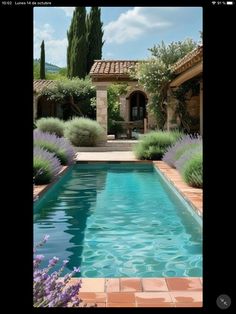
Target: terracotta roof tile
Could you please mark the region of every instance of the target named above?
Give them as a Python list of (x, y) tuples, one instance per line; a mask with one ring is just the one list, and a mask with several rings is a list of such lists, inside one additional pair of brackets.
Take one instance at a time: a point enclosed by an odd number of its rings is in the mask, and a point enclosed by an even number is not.
[(135, 65), (140, 61), (134, 60), (95, 60), (95, 61), (90, 71), (90, 75), (93, 76), (111, 76), (113, 75), (128, 76), (128, 71), (130, 67)]
[(44, 88), (55, 85), (55, 81), (53, 80), (33, 80), (33, 91), (37, 93), (42, 91)]
[(203, 60), (203, 45), (200, 45), (192, 51), (186, 55), (172, 66), (172, 69), (173, 73), (178, 74), (179, 74), (185, 71), (199, 62)]

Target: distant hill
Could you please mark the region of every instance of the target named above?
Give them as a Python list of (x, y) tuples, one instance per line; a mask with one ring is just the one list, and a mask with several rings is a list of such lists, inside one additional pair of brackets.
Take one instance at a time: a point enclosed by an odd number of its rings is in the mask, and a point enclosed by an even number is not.
[[(45, 62), (45, 71), (48, 72), (54, 73), (59, 72), (61, 68), (55, 65)], [(34, 63), (40, 63), (40, 60), (38, 59), (34, 59)]]

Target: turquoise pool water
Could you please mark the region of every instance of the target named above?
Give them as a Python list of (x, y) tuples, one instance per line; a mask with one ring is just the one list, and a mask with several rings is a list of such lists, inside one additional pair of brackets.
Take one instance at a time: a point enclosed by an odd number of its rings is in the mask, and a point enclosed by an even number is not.
[(38, 250), (38, 254), (43, 254), (45, 258), (44, 267), (48, 260), (54, 256), (59, 257), (61, 262), (65, 259), (69, 260), (67, 271), (79, 266), (81, 270), (80, 277), (163, 277), (202, 276), (202, 233), (201, 224), (198, 218), (175, 193), (151, 164), (115, 164), (110, 163), (106, 164), (76, 164), (39, 200), (34, 204), (34, 241), (39, 242), (45, 234), (51, 235), (46, 245)]

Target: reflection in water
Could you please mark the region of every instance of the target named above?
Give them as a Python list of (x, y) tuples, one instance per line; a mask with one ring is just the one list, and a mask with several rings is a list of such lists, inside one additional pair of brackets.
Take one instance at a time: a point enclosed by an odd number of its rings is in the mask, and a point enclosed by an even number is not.
[[(70, 170), (61, 180), (56, 183), (52, 189), (46, 193), (44, 199), (38, 202), (34, 211), (34, 242), (39, 242), (47, 232), (50, 236), (48, 243), (41, 249), (45, 257), (44, 266), (46, 266), (48, 260), (55, 255), (60, 257), (62, 251), (67, 251), (68, 255), (62, 254), (60, 260), (67, 258), (69, 261), (66, 268), (71, 271), (74, 266), (80, 267), (83, 248), (83, 243), (87, 218), (92, 214), (96, 207), (96, 199), (97, 195), (105, 186), (107, 171), (96, 171), (90, 176), (87, 170), (80, 170), (80, 172)], [(72, 168), (74, 169), (79, 166), (76, 165)], [(66, 238), (66, 234), (71, 235)], [(68, 242), (71, 243), (68, 247)], [(56, 248), (54, 251), (53, 246)]]

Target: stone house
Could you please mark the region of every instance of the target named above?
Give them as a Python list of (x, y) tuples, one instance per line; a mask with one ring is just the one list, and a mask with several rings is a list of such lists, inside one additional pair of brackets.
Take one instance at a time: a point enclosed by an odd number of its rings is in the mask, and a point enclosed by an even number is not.
[(129, 88), (127, 93), (120, 96), (119, 102), (120, 104), (120, 116), (125, 120), (122, 123), (124, 128), (128, 130), (128, 137), (131, 137), (132, 129), (136, 128), (140, 133), (144, 133), (149, 129), (156, 127), (156, 121), (153, 114), (150, 111), (148, 107), (149, 94), (144, 89), (137, 81), (129, 76), (129, 69), (134, 66), (140, 61), (134, 60), (95, 60), (95, 61), (90, 71), (90, 75), (92, 82), (96, 87), (96, 92), (97, 120), (103, 127), (107, 131), (107, 89), (112, 84), (126, 83)]
[[(157, 123), (154, 115), (149, 108), (148, 104), (150, 96), (138, 82), (138, 81), (130, 77), (129, 73), (129, 69), (141, 61), (135, 60), (95, 60), (93, 65), (89, 73), (93, 84), (96, 88), (96, 118), (99, 124), (107, 131), (108, 114), (107, 109), (108, 104), (107, 95), (108, 87), (112, 84), (126, 84), (128, 88), (126, 93), (120, 96), (119, 102), (120, 104), (120, 115), (124, 120), (124, 122), (120, 122), (127, 131), (127, 137), (130, 138), (133, 129), (137, 129), (139, 133), (145, 133), (149, 130), (157, 128)], [(194, 132), (203, 133), (203, 124), (202, 120), (203, 104), (203, 85), (202, 81), (203, 63), (203, 46), (199, 46), (176, 63), (172, 68), (175, 78), (170, 82), (168, 91), (167, 102), (167, 121), (165, 127), (168, 130), (174, 129), (180, 125), (180, 121), (175, 112), (178, 105), (178, 101), (173, 93), (183, 84), (193, 81), (197, 88), (197, 92), (189, 91), (186, 96), (186, 109), (190, 117), (196, 122), (194, 126), (191, 126), (189, 131)], [(65, 119), (63, 105), (59, 105), (52, 101), (45, 100), (40, 94), (43, 88), (51, 86), (56, 82), (49, 80), (34, 80), (34, 119), (46, 116), (53, 116)]]
[(167, 126), (166, 124), (167, 131), (177, 127), (180, 123), (179, 119), (175, 115), (176, 108), (178, 105), (178, 101), (174, 95), (174, 92), (178, 90), (184, 84), (193, 82), (194, 92), (193, 88), (188, 91), (185, 96), (186, 101), (185, 103), (187, 112), (194, 123), (189, 127), (189, 132), (195, 132), (199, 133), (203, 136), (203, 45), (200, 45), (177, 62), (172, 68), (173, 73), (175, 74), (175, 78), (170, 82), (169, 87), (167, 101)]

